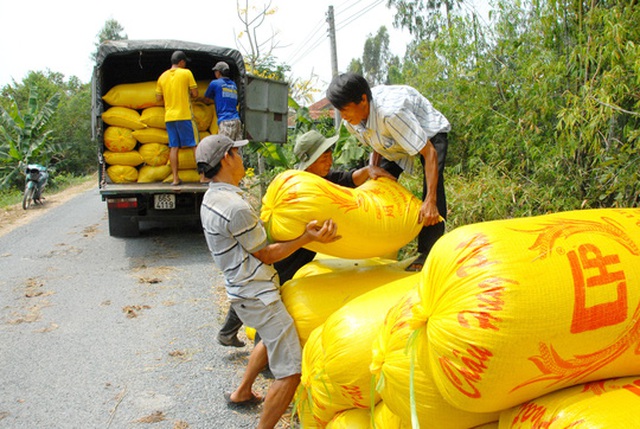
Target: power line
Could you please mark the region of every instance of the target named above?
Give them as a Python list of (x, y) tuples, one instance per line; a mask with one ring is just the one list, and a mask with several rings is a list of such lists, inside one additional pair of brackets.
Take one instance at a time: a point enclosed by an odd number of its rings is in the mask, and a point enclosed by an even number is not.
[[(301, 60), (317, 48), (321, 44), (324, 42), (327, 36), (325, 31), (320, 33), (319, 27), (325, 25), (326, 21), (324, 19), (317, 24), (309, 35), (301, 42), (300, 47), (291, 54), (287, 63), (292, 65)], [(337, 26), (336, 31), (338, 31), (360, 18), (368, 12), (378, 6), (384, 3), (385, 0), (375, 0), (356, 11), (343, 20), (339, 27)], [(364, 0), (351, 1), (347, 0), (341, 4), (343, 5), (347, 4), (347, 6), (343, 9), (338, 10), (335, 15), (336, 17), (344, 14), (347, 10), (351, 9), (363, 1)]]

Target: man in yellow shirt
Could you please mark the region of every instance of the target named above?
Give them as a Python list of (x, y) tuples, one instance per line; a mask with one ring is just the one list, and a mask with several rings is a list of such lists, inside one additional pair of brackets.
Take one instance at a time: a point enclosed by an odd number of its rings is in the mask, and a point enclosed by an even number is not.
[(171, 61), (172, 65), (170, 69), (162, 73), (157, 82), (156, 93), (156, 99), (160, 102), (164, 102), (166, 127), (169, 136), (170, 160), (173, 178), (172, 185), (179, 185), (181, 181), (178, 174), (179, 164), (179, 149), (183, 147), (189, 147), (195, 152), (196, 143), (192, 120), (191, 100), (198, 97), (197, 85), (193, 75), (190, 70), (186, 69), (186, 64), (189, 60), (183, 51), (176, 51), (172, 54)]

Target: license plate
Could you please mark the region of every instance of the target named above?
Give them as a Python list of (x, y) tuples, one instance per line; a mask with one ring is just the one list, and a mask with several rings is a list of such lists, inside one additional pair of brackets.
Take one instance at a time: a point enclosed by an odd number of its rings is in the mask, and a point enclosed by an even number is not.
[(175, 194), (154, 194), (154, 208), (158, 210), (166, 210), (175, 209), (176, 206), (175, 201)]

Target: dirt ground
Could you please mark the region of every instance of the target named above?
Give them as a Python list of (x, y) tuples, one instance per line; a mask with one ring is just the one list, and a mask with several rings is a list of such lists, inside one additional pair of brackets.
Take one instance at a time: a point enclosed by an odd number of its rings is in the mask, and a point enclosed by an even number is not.
[(21, 203), (0, 209), (0, 236), (3, 236), (16, 228), (27, 224), (32, 220), (46, 213), (46, 211), (63, 204), (78, 194), (97, 186), (97, 178), (92, 178), (81, 184), (66, 189), (54, 194), (48, 193), (46, 187), (43, 194), (45, 203), (42, 205), (31, 205), (27, 211), (23, 209)]

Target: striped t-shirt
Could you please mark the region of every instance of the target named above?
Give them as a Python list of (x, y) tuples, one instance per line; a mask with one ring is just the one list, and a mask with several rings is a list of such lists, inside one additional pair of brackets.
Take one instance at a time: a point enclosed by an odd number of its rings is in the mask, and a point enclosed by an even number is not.
[(368, 119), (364, 124), (353, 125), (345, 121), (345, 125), (349, 132), (357, 137), (359, 141), (370, 146), (386, 159), (396, 162), (405, 171), (411, 175), (414, 171), (414, 158), (424, 147), (428, 139), (439, 133), (446, 133), (450, 131), (451, 127), (449, 122), (443, 114), (434, 108), (429, 100), (412, 87), (404, 85), (382, 85), (372, 88), (372, 97)]
[(224, 274), (226, 291), (230, 300), (249, 298), (259, 298), (267, 304), (277, 299), (279, 295), (277, 274), (272, 265), (265, 264), (251, 254), (268, 245), (266, 232), (258, 216), (247, 201), (243, 199), (241, 189), (231, 184), (220, 182), (211, 182), (201, 204), (201, 221), (206, 241), (215, 263)]

